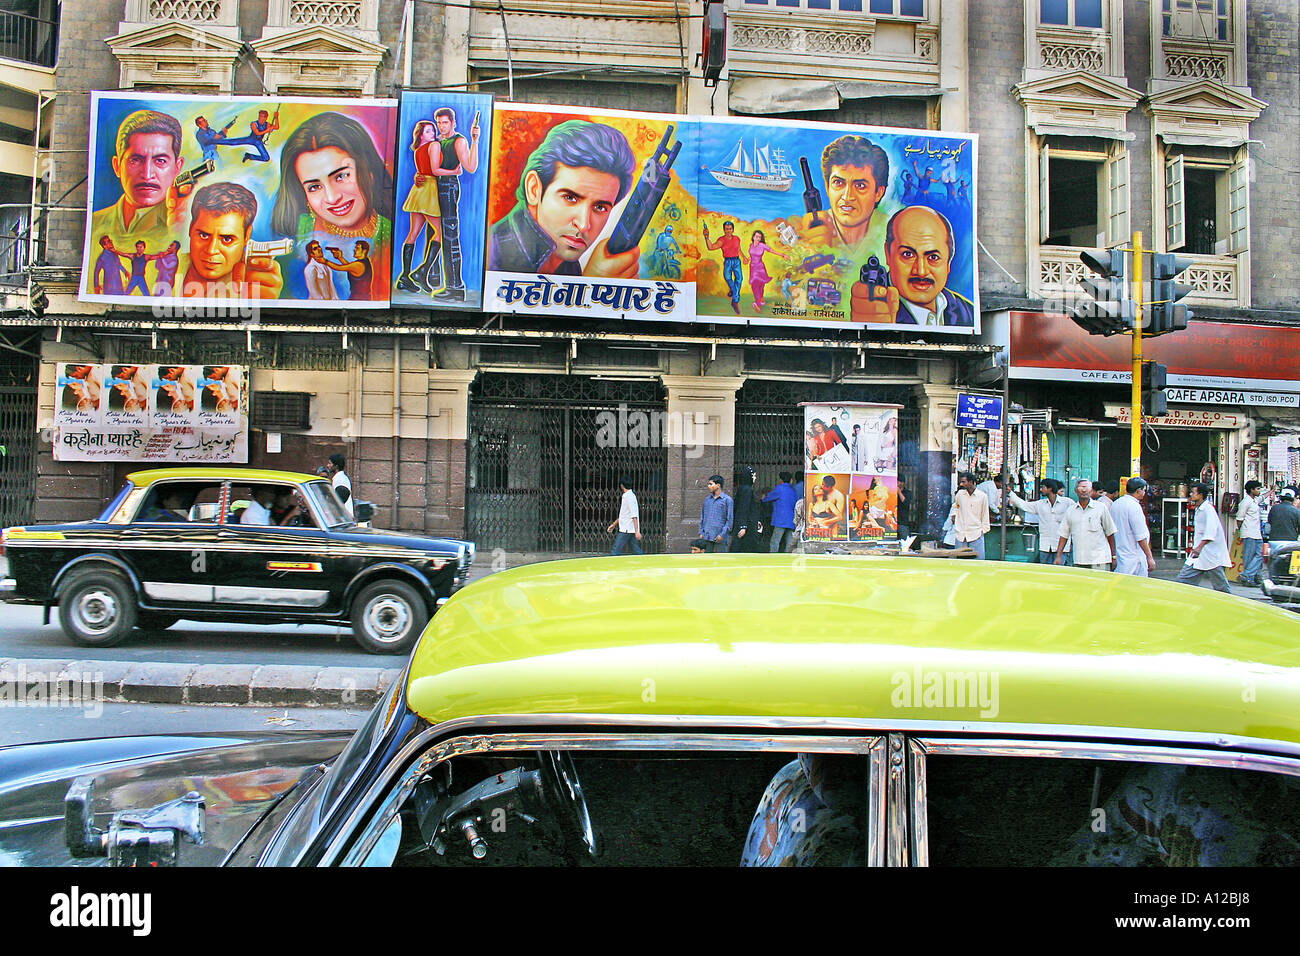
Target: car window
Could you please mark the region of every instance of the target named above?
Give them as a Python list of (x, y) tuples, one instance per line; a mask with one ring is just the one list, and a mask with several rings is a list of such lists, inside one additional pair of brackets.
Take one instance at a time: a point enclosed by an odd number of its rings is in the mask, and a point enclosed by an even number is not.
[(755, 750), (618, 750), (506, 751), (450, 757), (422, 774), (402, 806), (399, 825), (387, 833), (394, 865), (444, 867), (471, 866), (851, 866), (868, 864), (870, 758), (862, 753), (792, 751), (766, 747)]
[(1300, 866), (1300, 779), (1283, 774), (1237, 768), (1157, 762), (947, 754), (925, 757), (926, 825), (931, 866)]
[(314, 527), (315, 523), (297, 487), (288, 483), (267, 482), (255, 484), (231, 483), (230, 504), (226, 522), (233, 524), (271, 528), (286, 527)]
[(136, 487), (130, 482), (127, 481), (105, 508), (96, 520), (103, 522), (107, 522), (111, 520), (118, 511), (123, 502)]
[(215, 503), (219, 496), (221, 484), (218, 480), (211, 482), (179, 481), (154, 482), (145, 491), (134, 520), (138, 523), (212, 523), (216, 521), (217, 507)]
[(341, 504), (329, 482), (325, 481), (313, 481), (305, 484), (305, 489), (319, 515), (324, 526), (331, 529), (351, 525), (354, 521)]

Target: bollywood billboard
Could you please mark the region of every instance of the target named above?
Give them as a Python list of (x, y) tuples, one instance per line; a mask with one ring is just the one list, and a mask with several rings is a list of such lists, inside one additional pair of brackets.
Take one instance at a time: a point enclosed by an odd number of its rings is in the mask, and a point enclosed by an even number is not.
[(393, 167), (396, 101), (286, 97), (193, 96), (132, 92), (105, 92), (91, 94), (88, 206), (80, 299), (91, 302), (156, 306), (182, 299), (189, 315), (193, 306), (373, 309), (388, 306), (392, 250)]
[(697, 315), (715, 322), (751, 322), (763, 325), (898, 329), (973, 335), (979, 329), (975, 204), (976, 138), (972, 135), (737, 118), (700, 119), (699, 172), (694, 194), (698, 224)]
[(53, 456), (60, 461), (125, 461), (191, 463), (247, 463), (247, 368), (237, 366), (106, 364), (60, 363), (56, 368)]
[(488, 213), (485, 309), (496, 311), (585, 317), (693, 321), (695, 249), (693, 188), (696, 138), (685, 128), (693, 121), (670, 115), (498, 103), (494, 109), (492, 169)]
[(804, 441), (805, 449), (804, 541), (822, 543), (869, 543), (898, 539), (898, 478), (899, 426), (898, 405), (847, 403), (830, 405), (804, 403)]
[(402, 95), (397, 129), (398, 147), (394, 228), (400, 242), (394, 244), (391, 302), (395, 305), (442, 309), (481, 310), (483, 301), (484, 239), (492, 126), (492, 96), (485, 94), (437, 92), (407, 92)]
[(976, 137), (969, 135), (734, 118), (707, 118), (497, 103), (494, 112), (485, 309), (514, 313), (824, 328), (878, 328), (972, 335), (979, 330), (975, 205)]

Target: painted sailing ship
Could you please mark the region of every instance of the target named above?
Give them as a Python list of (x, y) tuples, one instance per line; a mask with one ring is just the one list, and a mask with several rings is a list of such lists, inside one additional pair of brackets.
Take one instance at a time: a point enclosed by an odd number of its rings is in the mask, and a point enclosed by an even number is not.
[(754, 189), (777, 191), (788, 191), (793, 181), (794, 172), (785, 159), (782, 150), (765, 144), (760, 148), (755, 140), (753, 161), (745, 150), (744, 143), (739, 141), (734, 155), (727, 164), (710, 170), (711, 175), (723, 186), (731, 188)]

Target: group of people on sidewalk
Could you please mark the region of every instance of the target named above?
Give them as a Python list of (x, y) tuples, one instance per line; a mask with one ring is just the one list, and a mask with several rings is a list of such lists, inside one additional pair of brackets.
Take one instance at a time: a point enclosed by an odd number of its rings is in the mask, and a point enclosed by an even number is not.
[[(1030, 502), (1009, 491), (1007, 502), (1037, 520), (1039, 531), (1037, 562), (1071, 565), (1146, 577), (1156, 569), (1144, 507), (1148, 483), (1140, 477), (1130, 478), (1121, 496), (1118, 481), (1104, 487), (1084, 478), (1075, 483), (1076, 502), (1063, 495), (1065, 484), (1052, 477), (1040, 481), (1041, 498)], [(1223, 525), (1212, 503), (1213, 488), (1199, 481), (1189, 486), (1188, 503), (1194, 513), (1193, 536), (1186, 561), (1176, 580), (1226, 592), (1230, 590), (1224, 569), (1233, 566)], [(985, 557), (984, 537), (991, 529), (992, 517), (1003, 507), (1001, 475), (976, 485), (973, 474), (962, 473), (946, 527), (946, 543), (969, 546), (981, 560)], [(1254, 479), (1245, 485), (1245, 495), (1236, 514), (1242, 546), (1243, 570), (1238, 583), (1258, 587), (1262, 570), (1262, 521), (1258, 500), (1262, 485)], [(1286, 487), (1269, 513), (1270, 542), (1293, 541), (1300, 538), (1300, 510), (1295, 507), (1296, 490)]]

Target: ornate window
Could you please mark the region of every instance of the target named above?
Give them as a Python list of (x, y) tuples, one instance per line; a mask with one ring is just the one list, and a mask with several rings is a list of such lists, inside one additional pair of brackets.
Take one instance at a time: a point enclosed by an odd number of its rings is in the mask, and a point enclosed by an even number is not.
[(1123, 77), (1123, 9), (1121, 0), (1025, 0), (1026, 31), (1025, 76), (1031, 80), (1051, 72), (1086, 71), (1094, 75), (1116, 77)]
[(924, 19), (926, 15), (926, 0), (744, 0), (744, 6), (769, 7), (780, 9), (800, 9), (812, 11), (824, 11), (851, 14), (867, 14), (878, 17), (893, 17), (917, 19)]
[(1175, 84), (1208, 80), (1236, 87), (1247, 93), (1245, 45), (1245, 3), (1241, 0), (1161, 0), (1152, 3), (1152, 89), (1163, 89)]

